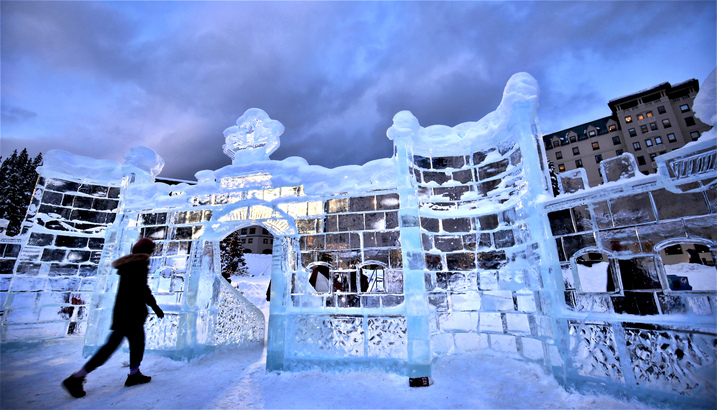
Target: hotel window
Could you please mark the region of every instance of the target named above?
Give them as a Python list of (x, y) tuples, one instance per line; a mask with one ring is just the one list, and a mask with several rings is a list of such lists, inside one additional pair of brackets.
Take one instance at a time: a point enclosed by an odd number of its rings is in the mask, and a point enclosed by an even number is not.
[(635, 128), (630, 128), (628, 131), (630, 136), (633, 137), (637, 135)]
[(560, 143), (560, 139), (558, 138), (557, 137), (554, 141), (553, 145), (556, 147), (560, 146), (561, 145)]
[(668, 142), (672, 143), (676, 142), (676, 138), (674, 133), (669, 133), (671, 134), (667, 134)]
[(643, 114), (638, 114), (637, 119), (639, 120), (643, 120), (644, 118)]
[(563, 158), (562, 153), (561, 151), (556, 151), (556, 159), (561, 159)]
[(638, 165), (645, 165), (646, 163), (644, 156), (639, 156), (637, 157)]
[(627, 123), (631, 123), (632, 121), (632, 117), (630, 116), (626, 116), (625, 118), (625, 122)]
[(633, 145), (634, 150), (637, 151), (641, 150), (641, 146), (639, 142), (634, 142)]
[(651, 111), (647, 111), (649, 112), (646, 112), (646, 117), (649, 118), (653, 117), (653, 115)]
[(255, 234), (256, 232), (256, 228), (249, 228), (249, 234)]
[(620, 137), (619, 136), (615, 136), (612, 138), (612, 142), (613, 140), (614, 145), (620, 145), (621, 143)]
[(658, 137), (655, 137), (655, 145), (661, 145), (663, 144), (662, 139), (659, 135)]
[(591, 137), (595, 137), (597, 134), (595, 130), (590, 130), (588, 133), (589, 136)]
[(583, 163), (581, 159), (579, 159), (575, 161), (575, 164), (577, 168), (579, 168), (583, 167)]
[(655, 161), (655, 157), (658, 155), (655, 153), (651, 153), (650, 156), (651, 162), (654, 162)]
[(693, 141), (697, 140), (700, 136), (700, 133), (698, 131), (694, 131), (690, 133), (690, 135)]
[(666, 110), (664, 106), (659, 106), (657, 109), (659, 114), (665, 114), (666, 112)]
[(642, 133), (647, 133), (648, 131), (647, 125), (641, 125), (641, 129)]
[(599, 155), (595, 155), (595, 159), (596, 163), (600, 163), (603, 159), (602, 154), (597, 154)]
[(621, 149), (617, 149), (619, 150), (616, 150), (616, 156), (619, 156), (623, 154), (624, 152), (625, 151)]
[(653, 144), (652, 140), (648, 138), (648, 139), (645, 140), (645, 143), (646, 147), (650, 147), (654, 145)]
[(571, 135), (569, 139), (571, 143), (577, 142), (577, 137), (575, 135)]
[(565, 165), (563, 164), (559, 164), (558, 167), (559, 172), (564, 172), (565, 170)]
[(614, 124), (610, 124), (608, 128), (610, 132), (615, 131), (617, 130), (617, 126)]
[(694, 126), (695, 124), (695, 120), (693, 116), (687, 116), (689, 117), (685, 117), (685, 122), (686, 126)]
[(573, 146), (572, 151), (574, 155), (578, 155), (580, 154), (579, 149), (579, 147), (574, 147)]
[(598, 150), (599, 148), (599, 143), (596, 141), (592, 143), (592, 149), (594, 150)]
[(268, 244), (269, 242), (268, 243), (268, 238), (264, 238), (266, 239), (263, 239), (263, 244)]
[(248, 243), (253, 243), (253, 238), (248, 238)]
[(680, 106), (680, 109), (682, 113), (686, 112), (690, 110), (690, 108), (688, 104), (684, 104)]
[(671, 126), (670, 120), (668, 119), (664, 119), (663, 121), (662, 119), (663, 127), (666, 128), (670, 128)]
[(241, 228), (241, 235), (246, 235), (247, 233), (247, 228), (243, 228), (242, 230)]
[(650, 128), (653, 132), (654, 131), (658, 129), (656, 122), (652, 122), (651, 124), (650, 122)]

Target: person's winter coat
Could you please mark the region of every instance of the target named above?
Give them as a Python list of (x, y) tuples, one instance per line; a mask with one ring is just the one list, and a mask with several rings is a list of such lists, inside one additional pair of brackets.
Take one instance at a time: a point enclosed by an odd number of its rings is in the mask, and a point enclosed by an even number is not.
[(143, 253), (134, 253), (115, 260), (112, 265), (116, 269), (120, 279), (113, 314), (112, 330), (124, 330), (143, 326), (148, 314), (147, 304), (156, 312), (158, 317), (163, 317), (163, 313), (159, 307), (147, 283), (148, 268), (150, 255)]

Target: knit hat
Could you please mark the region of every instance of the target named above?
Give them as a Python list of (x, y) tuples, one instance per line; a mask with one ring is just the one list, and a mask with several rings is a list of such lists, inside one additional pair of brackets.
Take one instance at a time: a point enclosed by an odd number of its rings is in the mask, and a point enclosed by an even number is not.
[(132, 248), (132, 253), (135, 254), (139, 253), (146, 254), (150, 254), (154, 251), (155, 245), (151, 239), (147, 238), (141, 238)]

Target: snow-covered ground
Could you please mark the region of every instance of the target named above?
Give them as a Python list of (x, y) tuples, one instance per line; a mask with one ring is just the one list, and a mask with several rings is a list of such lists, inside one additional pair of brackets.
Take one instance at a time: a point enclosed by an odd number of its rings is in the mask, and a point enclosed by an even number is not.
[(646, 409), (650, 407), (638, 402), (621, 401), (611, 397), (566, 392), (551, 376), (545, 374), (539, 366), (493, 355), (462, 355), (442, 358), (434, 365), (433, 386), (410, 389), (407, 377), (376, 372), (355, 372), (323, 373), (318, 371), (270, 373), (265, 372), (265, 350), (261, 348), (247, 349), (225, 349), (211, 353), (190, 362), (175, 361), (152, 353), (147, 353), (142, 364), (142, 372), (153, 377), (149, 384), (127, 388), (123, 386), (128, 370), (124, 365), (129, 358), (126, 352), (118, 352), (104, 365), (88, 376), (85, 386), (87, 396), (80, 399), (71, 398), (60, 386), (62, 380), (82, 365), (85, 360), (81, 357), (82, 339), (73, 338), (16, 348), (2, 345), (2, 367), (0, 371), (0, 409), (59, 408), (76, 409), (133, 408), (137, 409), (170, 408), (398, 408), (588, 408), (613, 409), (617, 408)]
[(717, 290), (717, 270), (714, 266), (710, 266), (693, 263), (678, 263), (680, 264), (665, 265), (665, 271), (667, 275), (687, 276), (690, 285), (695, 291), (700, 290)]

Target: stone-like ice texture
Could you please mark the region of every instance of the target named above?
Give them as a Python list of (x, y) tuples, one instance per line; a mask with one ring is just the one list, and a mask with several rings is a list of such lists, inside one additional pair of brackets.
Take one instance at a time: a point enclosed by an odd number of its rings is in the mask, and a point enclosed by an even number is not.
[[(537, 118), (538, 84), (528, 74), (516, 74), (509, 81), (498, 109), (476, 122), (423, 127), (409, 111), (399, 112), (387, 132), (394, 145), (394, 157), (331, 169), (310, 165), (303, 158), (269, 159), (285, 127), (259, 109), (250, 109), (224, 133), (224, 149), (233, 165), (196, 172), (196, 182), (171, 185), (153, 182), (164, 161), (146, 148), (133, 148), (123, 164), (94, 160), (56, 151), (49, 152), (20, 238), (0, 242), (0, 296), (3, 340), (26, 340), (83, 334), (88, 355), (105, 341), (117, 282), (110, 263), (141, 237), (150, 237), (159, 245), (151, 258), (150, 285), (166, 315), (164, 319), (148, 318), (148, 348), (173, 357), (192, 358), (218, 345), (261, 343), (265, 335), (263, 314), (221, 277), (220, 243), (235, 231), (257, 225), (273, 235), (267, 370), (375, 368), (411, 376), (430, 376), (435, 359), (443, 355), (489, 349), (541, 365), (565, 385), (688, 405), (715, 406), (716, 293), (711, 281), (694, 275), (716, 274), (713, 266), (688, 270), (675, 250), (694, 247), (707, 262), (714, 261), (717, 246), (716, 131), (711, 130), (683, 148), (657, 157), (658, 174), (640, 175), (630, 154), (606, 159), (601, 165), (605, 184), (590, 189), (583, 172), (561, 175), (561, 196), (552, 198)], [(714, 75), (695, 99), (695, 110), (714, 124)], [(329, 287), (315, 287), (309, 282), (313, 274), (323, 275)]]

